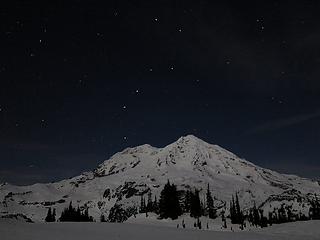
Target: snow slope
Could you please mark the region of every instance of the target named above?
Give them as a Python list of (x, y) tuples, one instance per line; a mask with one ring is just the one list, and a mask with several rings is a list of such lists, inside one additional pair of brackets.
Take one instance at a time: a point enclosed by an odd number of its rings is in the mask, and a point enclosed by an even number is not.
[(209, 239), (224, 240), (226, 239), (241, 240), (316, 240), (320, 239), (319, 221), (314, 221), (290, 223), (278, 225), (274, 225), (270, 228), (248, 232), (223, 232), (200, 230), (190, 230), (153, 226), (131, 224), (93, 223), (54, 223), (50, 224), (42, 223), (31, 224), (3, 221), (0, 220), (0, 236), (2, 240), (38, 240), (42, 239), (51, 240), (60, 240), (69, 239), (85, 240), (89, 239), (94, 240), (103, 240), (107, 239), (114, 240), (122, 240), (126, 239), (135, 240), (154, 239), (152, 240), (173, 239), (178, 240)]
[(9, 184), (0, 184), (0, 215), (16, 214), (20, 213), (35, 221), (44, 221), (48, 206), (56, 208), (58, 217), (62, 209), (72, 201), (74, 205), (78, 205), (88, 207), (91, 215), (98, 219), (102, 213), (108, 216), (109, 210), (116, 204), (124, 209), (139, 205), (141, 196), (151, 191), (154, 196), (159, 195), (164, 184), (169, 180), (177, 185), (179, 191), (198, 187), (203, 195), (208, 183), (215, 198), (215, 207), (227, 210), (231, 195), (238, 191), (241, 204), (244, 209), (251, 207), (255, 203), (265, 209), (276, 207), (283, 203), (291, 205), (298, 211), (307, 212), (309, 205), (308, 201), (313, 198), (315, 194), (320, 194), (320, 187), (318, 182), (292, 175), (284, 175), (255, 165), (216, 145), (209, 144), (194, 136), (189, 135), (180, 138), (175, 142), (163, 148), (157, 148), (146, 144), (138, 147), (128, 148), (121, 152), (117, 153), (90, 172), (83, 173), (79, 176), (53, 183), (43, 184), (36, 184), (29, 186), (16, 186)]

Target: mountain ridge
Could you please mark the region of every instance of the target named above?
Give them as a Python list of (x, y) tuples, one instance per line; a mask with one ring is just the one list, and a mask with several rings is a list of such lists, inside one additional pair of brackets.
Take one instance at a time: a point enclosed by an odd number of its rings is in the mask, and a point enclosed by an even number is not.
[[(267, 209), (278, 206), (283, 203), (288, 204), (296, 204), (297, 210), (307, 212), (307, 207), (302, 208), (303, 202), (306, 206), (312, 195), (320, 193), (320, 187), (318, 182), (292, 175), (283, 174), (260, 167), (244, 159), (239, 158), (231, 152), (217, 145), (210, 144), (192, 135), (187, 135), (180, 138), (176, 141), (162, 148), (154, 147), (148, 144), (127, 148), (120, 152), (116, 153), (92, 170), (71, 178), (52, 183), (42, 184), (36, 184), (28, 186), (17, 186), (9, 184), (0, 184), (0, 215), (16, 213), (23, 214), (36, 221), (43, 221), (48, 207), (56, 207), (58, 214), (71, 201), (90, 209), (93, 216), (98, 219), (101, 214), (108, 214), (114, 205), (120, 205), (125, 209), (139, 206), (140, 198), (149, 192), (155, 196), (159, 196), (161, 189), (168, 180), (176, 184), (179, 190), (184, 191), (196, 188), (200, 189), (200, 193), (204, 196), (204, 189), (209, 184), (215, 198), (217, 207), (228, 211), (228, 203), (233, 193), (238, 192), (242, 207), (246, 209), (252, 207), (255, 203)], [(302, 202), (297, 202), (298, 195)]]

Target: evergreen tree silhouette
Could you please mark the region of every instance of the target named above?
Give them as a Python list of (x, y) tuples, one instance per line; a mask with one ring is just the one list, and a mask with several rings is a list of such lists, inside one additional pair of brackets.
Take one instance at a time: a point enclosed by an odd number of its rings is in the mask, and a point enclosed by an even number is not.
[(146, 210), (148, 212), (153, 212), (154, 209), (153, 208), (152, 196), (151, 189), (148, 193), (148, 196)]
[(160, 194), (159, 206), (159, 210), (160, 218), (166, 218), (177, 219), (182, 213), (180, 206), (179, 201), (178, 193), (175, 185), (174, 184), (170, 184), (169, 180), (168, 180)]
[(230, 202), (230, 214), (231, 222), (234, 224), (243, 224), (244, 220), (243, 212), (241, 210), (239, 202), (238, 194), (236, 192), (236, 200), (232, 194), (232, 200)]
[(309, 214), (311, 219), (315, 220), (319, 220), (320, 218), (320, 202), (317, 196), (315, 195), (314, 199), (311, 201), (310, 202), (311, 208), (310, 206)]
[(190, 212), (191, 195), (191, 193), (188, 189), (185, 193), (183, 205), (183, 208), (184, 212)]
[(145, 213), (147, 209), (146, 208), (145, 200), (142, 194), (140, 201), (140, 211), (138, 212), (143, 213)]
[(56, 210), (54, 207), (52, 215), (52, 222), (55, 222), (56, 220)]
[(210, 187), (208, 183), (206, 195), (206, 208), (208, 215), (209, 218), (213, 219), (217, 217), (216, 215), (216, 211), (214, 207), (214, 202), (210, 191)]
[(46, 215), (45, 221), (48, 222), (52, 222), (53, 217), (51, 209), (51, 208), (52, 207), (48, 208), (47, 217)]
[(255, 203), (254, 202), (254, 206), (252, 212), (252, 217), (253, 215), (252, 220), (253, 225), (258, 226), (260, 225), (260, 215)]
[(153, 212), (157, 214), (159, 214), (159, 204), (157, 198), (157, 196), (155, 196), (153, 204)]
[(190, 216), (196, 218), (200, 217), (202, 212), (201, 210), (201, 206), (199, 194), (199, 190), (195, 189), (195, 191), (193, 194), (191, 191), (190, 204)]
[(59, 219), (62, 222), (92, 222), (93, 220), (93, 219), (89, 214), (88, 208), (87, 207), (84, 211), (84, 213), (82, 213), (79, 206), (78, 207), (76, 210), (72, 205), (72, 202), (70, 202), (69, 207), (63, 210)]

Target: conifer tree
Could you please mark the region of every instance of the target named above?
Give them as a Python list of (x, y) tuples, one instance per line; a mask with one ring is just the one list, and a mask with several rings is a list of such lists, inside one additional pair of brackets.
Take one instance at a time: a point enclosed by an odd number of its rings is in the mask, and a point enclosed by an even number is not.
[(263, 209), (259, 209), (260, 217), (260, 221), (259, 223), (260, 227), (264, 228), (262, 227), (267, 227), (268, 225), (268, 220), (265, 216), (264, 218)]
[(146, 210), (148, 212), (153, 212), (153, 207), (152, 196), (151, 189), (148, 193), (148, 197), (147, 201)]
[(206, 208), (208, 215), (208, 217), (212, 219), (216, 218), (216, 211), (214, 207), (214, 203), (210, 190), (209, 183), (207, 187), (206, 198)]
[(235, 201), (233, 195), (232, 197), (232, 201), (230, 203), (230, 214), (231, 222), (234, 224), (243, 224), (244, 220), (243, 214), (240, 208), (239, 199), (238, 200), (238, 196), (236, 193), (236, 197)]
[(54, 207), (52, 215), (52, 222), (55, 222), (56, 220), (56, 210)]
[(138, 212), (143, 213), (145, 213), (147, 209), (146, 208), (145, 200), (143, 196), (141, 196), (140, 203), (140, 211)]
[(235, 224), (236, 222), (236, 216), (235, 203), (233, 195), (232, 196), (232, 200), (230, 202), (230, 218), (232, 223)]
[(319, 220), (320, 218), (320, 202), (317, 196), (315, 195), (314, 199), (311, 201), (310, 202), (311, 206), (309, 212), (310, 218), (314, 220)]
[(48, 208), (47, 217), (46, 215), (45, 221), (48, 222), (52, 222), (52, 213), (51, 208)]
[(78, 205), (76, 212), (73, 214), (75, 215), (74, 218), (77, 219), (81, 219), (82, 215), (81, 217), (81, 211), (79, 206)]
[(159, 213), (159, 204), (157, 200), (157, 196), (155, 196), (153, 204), (153, 212), (157, 214)]
[(253, 225), (258, 226), (260, 225), (260, 217), (259, 212), (257, 208), (255, 202), (254, 205), (252, 212), (253, 216), (252, 221)]
[(196, 218), (200, 217), (201, 215), (201, 204), (199, 194), (199, 190), (195, 189), (195, 191), (193, 194), (191, 191), (190, 204), (190, 216)]
[(278, 222), (280, 223), (284, 223), (288, 221), (287, 216), (286, 209), (285, 211), (284, 205), (280, 205), (282, 206), (278, 209)]
[(223, 210), (221, 213), (222, 224), (223, 228), (225, 228), (226, 230), (227, 226), (225, 214), (225, 211)]
[(190, 190), (187, 190), (185, 193), (183, 205), (183, 208), (184, 212), (190, 212), (190, 206), (191, 198), (191, 194)]
[(100, 222), (106, 222), (105, 217), (102, 213), (100, 217)]
[(241, 212), (239, 201), (238, 195), (236, 192), (236, 203), (235, 201), (236, 205), (235, 207), (236, 213), (236, 219), (238, 223), (241, 223), (242, 221), (242, 210)]

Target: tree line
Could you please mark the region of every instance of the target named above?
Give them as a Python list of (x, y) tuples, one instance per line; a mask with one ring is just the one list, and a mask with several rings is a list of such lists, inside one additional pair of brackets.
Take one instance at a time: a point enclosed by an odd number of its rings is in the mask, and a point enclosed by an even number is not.
[[(91, 216), (89, 216), (89, 212), (88, 208), (86, 208), (83, 210), (81, 210), (79, 206), (76, 208), (72, 206), (72, 202), (70, 202), (69, 206), (64, 209), (61, 213), (61, 215), (58, 220), (61, 222), (93, 222), (93, 217)], [(51, 208), (48, 208), (47, 217), (46, 215), (45, 221), (48, 222), (55, 222), (56, 220), (56, 213), (55, 209), (51, 210)]]
[[(176, 219), (183, 214), (188, 213), (192, 217), (197, 219), (202, 216), (206, 216), (212, 219), (217, 218), (217, 210), (214, 205), (214, 200), (208, 183), (204, 202), (200, 197), (200, 192), (198, 189), (183, 191), (178, 191), (176, 186), (168, 181), (161, 192), (159, 202), (158, 202), (156, 197), (152, 200), (151, 190), (148, 193), (147, 203), (142, 195), (139, 212), (142, 213), (154, 212), (161, 218), (167, 218)], [(247, 222), (253, 226), (260, 227), (266, 227), (269, 225), (295, 221), (301, 221), (313, 219), (320, 219), (320, 202), (316, 195), (313, 200), (310, 200), (311, 207), (307, 216), (301, 212), (295, 212), (292, 210), (292, 206), (287, 206), (284, 204), (270, 212), (264, 215), (264, 210), (256, 206), (256, 204), (251, 208), (245, 211), (240, 207), (238, 192), (231, 196), (230, 207), (230, 214), (226, 217), (229, 217), (232, 224), (236, 224), (240, 225), (240, 229), (244, 229)], [(227, 228), (226, 218), (222, 210), (221, 215), (223, 227)], [(197, 226), (200, 223), (196, 222)]]
[[(212, 219), (217, 218), (217, 211), (209, 184), (208, 185), (203, 199), (200, 198), (200, 191), (196, 188), (192, 190), (178, 191), (176, 185), (171, 183), (168, 179), (161, 192), (158, 201), (157, 196), (153, 197), (150, 190), (147, 194), (147, 199), (142, 195), (140, 199), (140, 205), (138, 209), (133, 211), (133, 214), (140, 213), (145, 213), (148, 217), (148, 213), (152, 212), (158, 215), (160, 219), (165, 219), (169, 218), (174, 220), (185, 213), (198, 220), (194, 224), (201, 229), (201, 223), (199, 219), (202, 215)], [(226, 216), (224, 211), (220, 212), (224, 228), (227, 228), (226, 218), (230, 218), (232, 224), (239, 224), (241, 229), (246, 228), (246, 222), (257, 227), (265, 227), (269, 225), (295, 221), (315, 219), (320, 219), (320, 202), (317, 196), (310, 200), (310, 209), (307, 216), (301, 212), (295, 212), (291, 206), (287, 206), (283, 204), (264, 215), (264, 210), (255, 205), (251, 208), (245, 211), (240, 207), (238, 192), (231, 196), (230, 207), (230, 214)], [(74, 222), (93, 222), (93, 217), (89, 215), (88, 207), (73, 207), (71, 201), (69, 205), (62, 211), (60, 216), (57, 220), (63, 222), (71, 221)], [(49, 208), (45, 220), (47, 222), (56, 222), (56, 210)], [(99, 221), (103, 222), (109, 221), (102, 214)]]
[(176, 219), (183, 214), (189, 213), (191, 217), (198, 218), (201, 216), (207, 216), (213, 219), (217, 217), (216, 210), (214, 206), (214, 200), (211, 193), (210, 188), (208, 183), (206, 194), (206, 201), (201, 201), (198, 188), (193, 190), (195, 191), (188, 190), (184, 193), (178, 191), (176, 185), (170, 183), (169, 179), (160, 194), (159, 202), (156, 197), (153, 200), (152, 197), (151, 191), (148, 192), (147, 203), (142, 195), (141, 198), (139, 212), (144, 213), (153, 212), (160, 216), (158, 218), (167, 218)]

